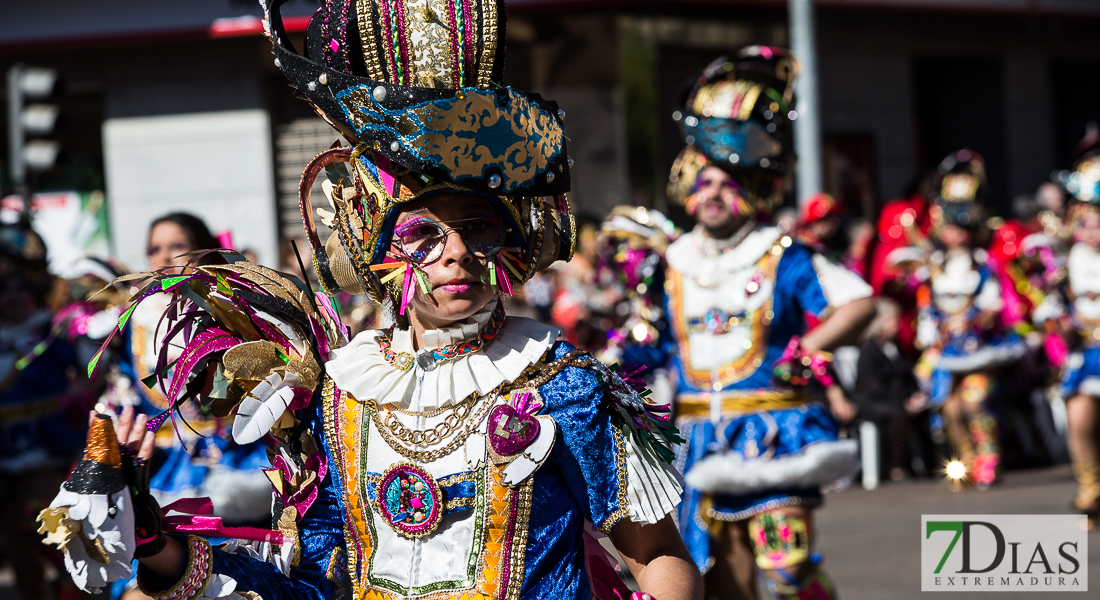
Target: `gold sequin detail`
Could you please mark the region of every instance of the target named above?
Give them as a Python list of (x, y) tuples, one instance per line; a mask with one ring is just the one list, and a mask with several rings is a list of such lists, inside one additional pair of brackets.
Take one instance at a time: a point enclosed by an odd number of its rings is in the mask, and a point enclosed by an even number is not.
[(119, 446), (110, 418), (98, 417), (93, 421), (88, 433), (87, 444), (84, 455), (84, 459), (100, 463), (115, 468), (122, 468)]

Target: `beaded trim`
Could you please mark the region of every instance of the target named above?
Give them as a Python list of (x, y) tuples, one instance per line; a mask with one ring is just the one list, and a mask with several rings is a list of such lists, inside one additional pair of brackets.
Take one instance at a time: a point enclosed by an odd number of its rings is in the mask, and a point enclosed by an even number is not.
[[(491, 316), (487, 327), (476, 337), (440, 349), (427, 352), (438, 363), (454, 359), (481, 349), (495, 338), (505, 319), (506, 315), (504, 310), (503, 303), (499, 303)], [(392, 328), (383, 335), (378, 338), (378, 343), (385, 360), (396, 368), (405, 371), (411, 368), (414, 363), (412, 355), (406, 352), (399, 353), (392, 350), (391, 343)]]
[(209, 542), (200, 537), (192, 535), (187, 537), (188, 559), (188, 564), (183, 574), (175, 584), (166, 590), (162, 591), (151, 591), (145, 585), (139, 573), (138, 586), (143, 593), (155, 600), (187, 600), (194, 597), (204, 590), (212, 574), (212, 552)]

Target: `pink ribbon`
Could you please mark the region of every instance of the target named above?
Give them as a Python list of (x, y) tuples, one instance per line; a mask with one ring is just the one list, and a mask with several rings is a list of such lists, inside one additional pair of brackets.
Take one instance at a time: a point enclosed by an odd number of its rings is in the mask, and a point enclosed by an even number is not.
[[(218, 537), (230, 538), (281, 544), (285, 542), (282, 532), (251, 527), (230, 527), (224, 526), (220, 517), (196, 515), (212, 515), (214, 506), (209, 498), (184, 498), (164, 506), (162, 510), (165, 516), (162, 523), (162, 531), (169, 533), (195, 533), (211, 535)], [(167, 516), (169, 512), (186, 513), (183, 515)]]

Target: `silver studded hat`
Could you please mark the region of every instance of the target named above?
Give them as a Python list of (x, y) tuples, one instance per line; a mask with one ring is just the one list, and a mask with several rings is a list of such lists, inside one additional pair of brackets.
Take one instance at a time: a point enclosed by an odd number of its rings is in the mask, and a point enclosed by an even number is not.
[[(301, 208), (318, 275), (326, 290), (370, 295), (380, 303), (387, 293), (371, 266), (383, 263), (399, 205), (432, 194), (451, 192), (477, 194), (490, 200), (510, 223), (508, 279), (519, 285), (556, 260), (571, 258), (574, 245), (574, 223), (566, 196), (571, 182), (563, 128), (564, 114), (554, 102), (502, 85), (506, 19), (504, 3), (498, 0), (324, 0), (307, 28), (303, 55), (288, 42), (279, 9), (287, 0), (262, 0), (276, 63), (300, 94), (351, 145), (331, 148), (307, 164), (300, 186)], [(327, 241), (319, 240), (309, 189), (323, 170), (329, 183), (324, 187), (332, 210), (320, 217), (334, 231)]]

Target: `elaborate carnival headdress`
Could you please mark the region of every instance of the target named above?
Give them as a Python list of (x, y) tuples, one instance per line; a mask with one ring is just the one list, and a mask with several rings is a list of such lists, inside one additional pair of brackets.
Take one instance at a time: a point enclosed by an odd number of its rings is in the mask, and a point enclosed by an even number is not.
[(940, 209), (933, 213), (934, 220), (971, 228), (979, 226), (984, 215), (983, 204), (987, 201), (989, 192), (984, 162), (982, 155), (964, 148), (948, 156), (940, 163), (934, 176), (938, 194), (934, 204)]
[(667, 191), (669, 200), (682, 205), (691, 196), (698, 173), (708, 165), (717, 166), (733, 174), (747, 190), (750, 202), (765, 207), (774, 201), (778, 191), (776, 183), (792, 163), (791, 122), (798, 116), (794, 111), (794, 83), (799, 71), (799, 63), (787, 50), (768, 46), (749, 46), (740, 50), (732, 57), (721, 57), (711, 63), (696, 77), (686, 82), (675, 98), (673, 116), (687, 145), (674, 162)]
[(602, 237), (626, 240), (633, 246), (648, 248), (663, 254), (667, 247), (679, 234), (674, 224), (660, 211), (639, 206), (620, 205), (613, 208), (601, 225)]
[[(304, 57), (291, 48), (278, 8), (287, 0), (264, 0), (268, 34), (272, 41), (276, 63), (305, 100), (350, 143), (350, 147), (335, 147), (315, 157), (305, 169), (299, 188), (302, 214), (318, 277), (327, 290), (369, 295), (378, 303), (424, 284), (425, 278), (410, 265), (395, 265), (387, 255), (393, 222), (400, 204), (439, 193), (458, 192), (483, 196), (511, 221), (505, 248), (488, 269), (506, 290), (556, 261), (571, 259), (574, 243), (574, 222), (565, 196), (570, 184), (569, 163), (562, 126), (565, 116), (555, 103), (502, 85), (505, 37), (505, 9), (501, 0), (385, 0), (325, 0), (307, 27)], [(333, 210), (321, 216), (334, 232), (326, 242), (319, 239), (310, 193), (314, 180), (325, 169), (328, 181), (324, 186)]]

